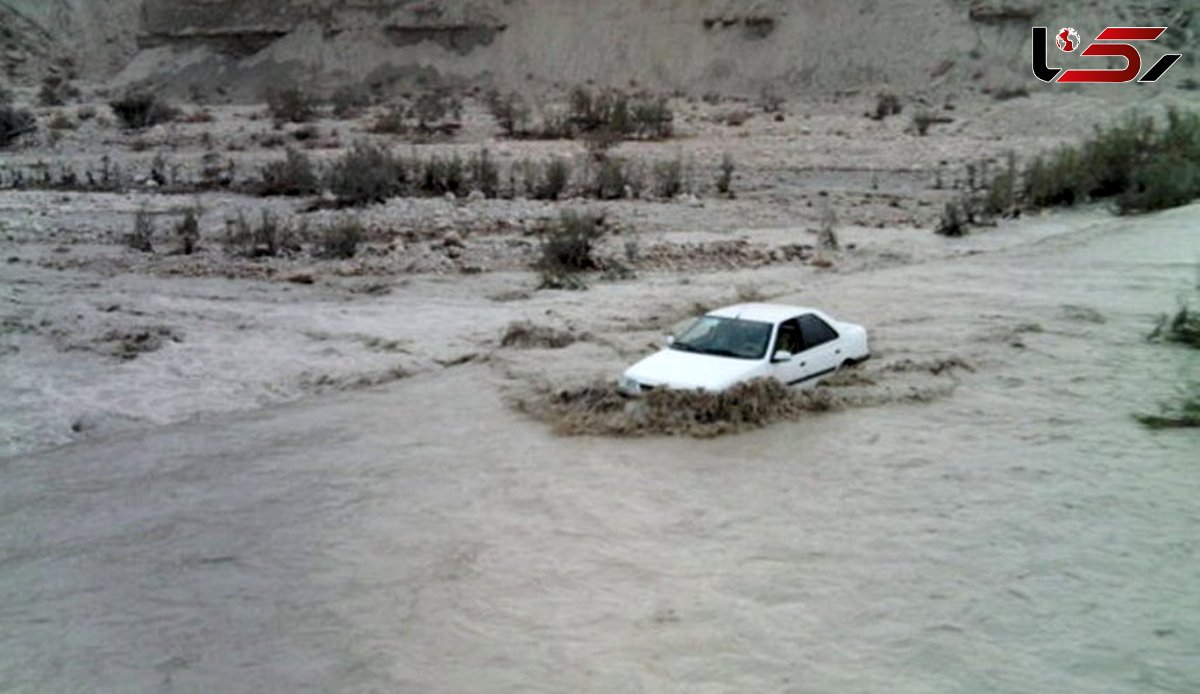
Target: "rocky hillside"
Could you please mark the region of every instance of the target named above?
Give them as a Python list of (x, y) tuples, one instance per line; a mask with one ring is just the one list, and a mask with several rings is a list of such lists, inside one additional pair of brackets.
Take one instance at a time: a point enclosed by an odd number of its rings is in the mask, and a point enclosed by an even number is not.
[(859, 2), (763, 0), (61, 0), (0, 0), (0, 36), (5, 73), (16, 82), (34, 79), (51, 69), (70, 70), (85, 78), (131, 83), (152, 82), (182, 94), (256, 99), (266, 87), (295, 81), (326, 91), (343, 84), (368, 84), (384, 91), (463, 83), (527, 90), (588, 82), (674, 91), (756, 94), (767, 85), (784, 95), (886, 84), (906, 90), (941, 84), (1028, 81), (1027, 49), (1030, 24), (1069, 24), (1086, 30), (1118, 20), (1168, 24), (1180, 45), (1197, 32), (1196, 0), (1144, 3), (1107, 1), (1034, 3), (1029, 0), (863, 0)]

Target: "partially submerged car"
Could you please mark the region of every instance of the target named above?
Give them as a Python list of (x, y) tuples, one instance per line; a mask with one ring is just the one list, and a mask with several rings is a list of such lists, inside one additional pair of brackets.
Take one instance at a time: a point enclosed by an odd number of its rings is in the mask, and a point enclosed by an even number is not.
[(625, 371), (618, 385), (621, 392), (636, 396), (657, 388), (720, 391), (739, 383), (759, 378), (774, 378), (787, 385), (811, 384), (842, 367), (867, 359), (870, 355), (866, 329), (859, 325), (837, 320), (817, 309), (768, 303), (745, 303), (714, 310), (699, 318), (677, 336), (669, 336), (664, 349), (640, 361)]

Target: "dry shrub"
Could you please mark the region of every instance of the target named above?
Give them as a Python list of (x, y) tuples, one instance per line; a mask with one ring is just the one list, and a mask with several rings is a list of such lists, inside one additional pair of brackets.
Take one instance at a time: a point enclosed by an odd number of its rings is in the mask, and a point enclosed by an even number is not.
[(277, 122), (289, 122), (300, 123), (309, 121), (316, 117), (316, 101), (298, 86), (282, 89), (269, 91), (267, 97), (268, 110), (272, 118)]
[(522, 349), (540, 348), (551, 349), (560, 349), (568, 346), (583, 338), (571, 332), (554, 328), (549, 326), (536, 325), (526, 321), (520, 321), (509, 324), (501, 340), (501, 346)]
[(840, 406), (836, 395), (828, 389), (794, 392), (774, 379), (759, 379), (716, 393), (696, 390), (688, 391), (665, 389), (655, 390), (638, 399), (630, 399), (621, 395), (612, 384), (598, 383), (579, 388), (563, 390), (544, 395), (540, 402), (519, 402), (518, 408), (552, 423), (558, 433), (566, 435), (607, 435), (614, 436), (687, 435), (704, 438), (759, 428), (776, 421), (799, 418), (807, 413), (830, 410)]
[(139, 129), (174, 120), (178, 115), (178, 110), (164, 102), (156, 95), (150, 92), (134, 90), (127, 93), (121, 97), (110, 102), (109, 106), (127, 129)]

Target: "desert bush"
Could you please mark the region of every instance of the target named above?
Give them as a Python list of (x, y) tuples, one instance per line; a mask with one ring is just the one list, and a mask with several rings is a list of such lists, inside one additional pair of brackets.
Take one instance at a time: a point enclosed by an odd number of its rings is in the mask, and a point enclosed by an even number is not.
[(473, 188), (480, 191), (488, 198), (496, 197), (499, 187), (499, 169), (491, 158), (487, 147), (472, 155), (469, 164), (471, 179), (471, 184)]
[(109, 103), (110, 108), (127, 129), (141, 129), (161, 123), (172, 121), (178, 116), (178, 110), (168, 104), (152, 92), (133, 90), (114, 100)]
[(1200, 349), (1200, 312), (1193, 311), (1185, 303), (1173, 314), (1164, 314), (1159, 317), (1155, 327), (1148, 337), (1152, 340), (1161, 340), (1179, 343)]
[(564, 191), (568, 184), (571, 172), (569, 163), (561, 158), (555, 157), (547, 163), (532, 192), (533, 198), (541, 200), (556, 200)]
[(1023, 85), (1014, 85), (1010, 86), (1004, 86), (996, 88), (991, 91), (991, 96), (996, 100), (1001, 101), (1014, 99), (1028, 97), (1030, 93), (1027, 87)]
[(457, 153), (448, 158), (442, 158), (435, 155), (425, 162), (422, 167), (422, 172), (419, 184), (421, 191), (431, 195), (444, 195), (449, 192), (456, 195), (466, 192), (466, 171), (462, 160)]
[(153, 238), (156, 232), (154, 219), (146, 209), (142, 208), (135, 214), (133, 230), (126, 237), (126, 245), (135, 250), (145, 253), (153, 253)]
[(38, 97), (41, 106), (62, 106), (70, 99), (78, 98), (79, 90), (61, 75), (47, 75), (42, 81)]
[(683, 190), (684, 185), (683, 174), (683, 162), (679, 156), (672, 160), (656, 162), (653, 170), (654, 174), (654, 193), (662, 198), (671, 199), (680, 194)]
[(1015, 212), (1017, 205), (1017, 176), (1016, 157), (1014, 153), (1009, 152), (1006, 158), (1006, 167), (992, 179), (988, 185), (983, 204), (984, 212), (990, 215), (1009, 215)]
[(319, 255), (326, 258), (339, 259), (348, 259), (354, 257), (365, 234), (362, 224), (356, 219), (347, 217), (323, 228), (319, 239)]
[(594, 197), (604, 200), (611, 200), (620, 199), (626, 196), (626, 188), (630, 186), (623, 160), (616, 158), (604, 158), (597, 166), (592, 185), (592, 192)]
[(407, 118), (408, 110), (401, 104), (391, 104), (382, 114), (378, 115), (370, 127), (370, 131), (377, 134), (394, 134), (401, 135), (407, 133), (409, 129)]
[(345, 204), (360, 206), (384, 201), (402, 192), (404, 184), (405, 168), (400, 160), (384, 149), (367, 143), (358, 143), (330, 167), (327, 178), (327, 188)]
[(819, 246), (825, 249), (835, 251), (839, 249), (839, 242), (836, 234), (837, 216), (833, 207), (826, 198), (821, 207), (818, 219), (817, 239)]
[(358, 87), (344, 86), (337, 89), (331, 97), (332, 113), (336, 118), (343, 119), (356, 117), (362, 110), (371, 105), (371, 98), (367, 91)]
[(226, 234), (222, 242), (228, 254), (251, 258), (273, 257), (285, 251), (292, 253), (300, 249), (295, 235), (270, 212), (264, 209), (259, 225), (255, 226), (249, 223), (241, 211), (236, 218), (226, 219)]
[(542, 234), (538, 258), (534, 264), (541, 277), (541, 288), (578, 289), (586, 286), (578, 276), (579, 272), (598, 269), (599, 265), (594, 255), (595, 243), (602, 233), (602, 217), (567, 210), (562, 212), (557, 223)]
[(735, 168), (735, 163), (733, 157), (729, 153), (725, 153), (722, 158), (718, 175), (716, 179), (716, 188), (721, 195), (732, 196), (732, 185)]
[(4, 104), (0, 109), (0, 147), (6, 147), (21, 135), (36, 130), (36, 119), (30, 111), (9, 106)]
[(305, 154), (293, 148), (288, 147), (284, 159), (267, 163), (262, 170), (259, 194), (265, 196), (279, 195), (286, 196), (297, 196), (315, 194), (318, 190), (318, 178), (310, 158)]
[(462, 101), (446, 91), (425, 92), (417, 98), (412, 107), (410, 115), (416, 120), (419, 128), (425, 130), (450, 118), (460, 121), (462, 114)]
[(487, 103), (490, 111), (497, 124), (507, 136), (512, 137), (524, 136), (529, 132), (530, 109), (523, 98), (515, 92), (504, 95), (493, 89), (487, 96)]
[(882, 92), (877, 95), (874, 111), (869, 116), (875, 120), (881, 120), (887, 117), (900, 114), (902, 111), (902, 104), (898, 96), (889, 92)]
[(910, 126), (910, 130), (920, 136), (925, 136), (932, 125), (940, 123), (948, 123), (953, 121), (948, 117), (931, 110), (922, 109), (913, 115)]
[(949, 237), (961, 237), (966, 235), (967, 231), (967, 225), (964, 213), (961, 204), (956, 202), (949, 202), (945, 205), (943, 213), (935, 230), (937, 234)]
[(786, 101), (775, 86), (771, 85), (767, 85), (760, 90), (759, 101), (759, 105), (765, 113), (780, 113)]
[(1136, 419), (1147, 428), (1154, 429), (1194, 428), (1200, 427), (1200, 388), (1193, 387), (1193, 392), (1181, 399), (1178, 403), (1164, 406), (1158, 414), (1142, 414), (1136, 415)]
[(180, 252), (185, 255), (191, 255), (195, 250), (200, 237), (199, 224), (199, 214), (197, 208), (189, 208), (185, 213), (184, 218), (175, 226), (175, 234), (180, 244)]
[(299, 87), (290, 87), (286, 88), (269, 90), (266, 97), (268, 111), (274, 121), (300, 123), (307, 122), (315, 118), (317, 114), (317, 104), (314, 98)]
[(591, 137), (599, 142), (610, 143), (626, 138), (660, 139), (670, 137), (673, 132), (673, 114), (664, 97), (631, 97), (618, 90), (604, 90), (594, 93), (585, 87), (576, 87), (569, 93), (567, 114), (561, 121), (549, 120), (544, 124), (541, 133), (543, 137)]

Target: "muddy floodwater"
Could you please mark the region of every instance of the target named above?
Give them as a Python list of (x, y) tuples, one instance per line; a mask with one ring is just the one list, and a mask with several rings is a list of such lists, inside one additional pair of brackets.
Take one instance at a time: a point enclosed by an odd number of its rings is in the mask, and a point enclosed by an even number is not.
[(479, 360), (379, 385), (252, 411), (126, 431), (0, 460), (0, 690), (20, 692), (885, 692), (1200, 692), (1200, 432), (1145, 430), (1132, 415), (1155, 410), (1200, 373), (1195, 352), (1145, 340), (1156, 316), (1196, 286), (1199, 205), (1145, 217), (1028, 220), (1021, 225), (1075, 224), (1066, 231), (983, 252), (826, 278), (779, 300), (830, 306), (872, 330), (878, 360), (950, 356), (973, 366), (954, 372), (952, 390), (927, 402), (891, 401), (777, 422), (756, 431), (714, 438), (561, 436), (508, 405), (504, 371)]

